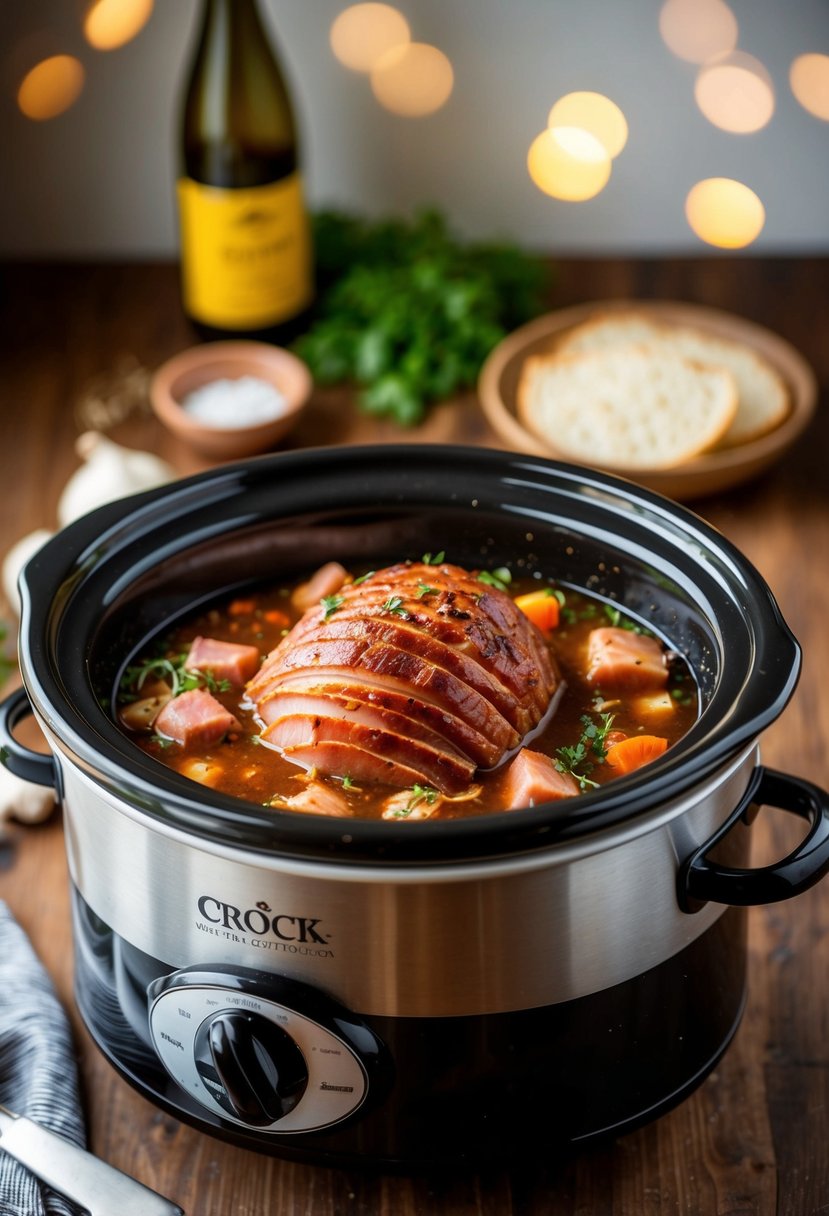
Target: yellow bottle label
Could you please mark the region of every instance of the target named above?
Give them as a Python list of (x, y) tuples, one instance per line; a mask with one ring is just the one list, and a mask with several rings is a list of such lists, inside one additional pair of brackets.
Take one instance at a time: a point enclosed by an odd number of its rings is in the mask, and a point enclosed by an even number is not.
[(285, 321), (302, 311), (312, 299), (311, 251), (307, 215), (303, 203), (300, 174), (296, 173), (276, 183), (252, 188), (228, 189), (203, 185), (188, 178), (179, 179), (178, 186), (184, 305), (190, 317), (218, 328), (245, 329), (262, 328)]

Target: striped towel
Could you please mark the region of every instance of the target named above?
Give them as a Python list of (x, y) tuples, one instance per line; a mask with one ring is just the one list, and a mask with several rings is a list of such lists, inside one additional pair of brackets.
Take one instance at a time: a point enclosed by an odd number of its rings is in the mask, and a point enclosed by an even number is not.
[[(85, 1145), (85, 1129), (79, 1097), (76, 1061), (67, 1018), (47, 975), (7, 906), (0, 900), (0, 1102), (15, 1114), (24, 1115), (79, 1145)], [(0, 1216), (77, 1216), (80, 1210), (49, 1190), (14, 1160), (0, 1150)]]

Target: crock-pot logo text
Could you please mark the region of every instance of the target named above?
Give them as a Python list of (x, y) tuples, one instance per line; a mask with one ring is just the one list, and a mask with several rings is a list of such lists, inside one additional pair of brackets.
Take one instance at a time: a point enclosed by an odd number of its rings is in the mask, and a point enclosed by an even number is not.
[(280, 951), (284, 953), (333, 957), (333, 951), (327, 948), (328, 937), (321, 927), (320, 919), (293, 915), (283, 912), (275, 912), (266, 902), (261, 901), (251, 908), (243, 909), (206, 894), (198, 899), (198, 909), (203, 920), (196, 922), (196, 928), (203, 932), (256, 948)]

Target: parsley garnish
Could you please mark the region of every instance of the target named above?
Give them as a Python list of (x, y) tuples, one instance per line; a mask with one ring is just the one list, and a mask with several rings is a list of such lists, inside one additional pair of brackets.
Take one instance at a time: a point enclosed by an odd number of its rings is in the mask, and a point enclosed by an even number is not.
[(609, 604), (603, 604), (602, 607), (612, 626), (620, 628), (641, 635), (652, 636), (649, 630), (641, 626), (631, 619), (623, 616), (619, 609)]
[(342, 777), (342, 788), (345, 790), (355, 790), (358, 788), (354, 783), (350, 777), (347, 774)]
[(439, 589), (422, 582), (418, 582), (418, 588), (417, 599), (423, 599), (426, 595), (433, 594), (439, 594)]
[(136, 700), (148, 678), (152, 676), (167, 683), (170, 687), (173, 698), (184, 692), (199, 688), (205, 688), (212, 693), (229, 691), (232, 686), (229, 680), (216, 678), (211, 670), (190, 670), (185, 667), (188, 655), (184, 653), (171, 657), (162, 657), (151, 659), (142, 664), (127, 667), (119, 684), (119, 701), (123, 703)]
[(432, 552), (425, 553), (422, 557), (422, 563), (426, 565), (439, 565), (443, 563), (445, 559), (445, 551), (442, 550), (435, 554), (430, 553)]
[(587, 787), (598, 788), (598, 783), (587, 776), (594, 768), (593, 758), (599, 763), (603, 763), (607, 752), (606, 740), (612, 726), (614, 715), (609, 713), (598, 714), (600, 721), (598, 725), (587, 713), (580, 718), (583, 727), (582, 734), (574, 747), (561, 747), (557, 749), (555, 766), (558, 771), (571, 775), (576, 781), (583, 792)]
[(477, 581), (496, 588), (503, 591), (507, 591), (512, 579), (511, 571), (505, 567), (500, 567), (491, 572), (487, 571), (481, 571), (477, 576)]
[(432, 806), (439, 797), (439, 791), (433, 787), (416, 784), (412, 787), (411, 796), (404, 807), (393, 812), (394, 817), (407, 817), (420, 803), (425, 801), (427, 805)]
[(372, 570), (368, 572), (357, 578), (353, 581), (352, 586), (357, 586), (361, 585), (374, 575), (376, 571)]
[(399, 616), (407, 620), (410, 615), (403, 606), (403, 599), (399, 596), (390, 596), (381, 606), (381, 611), (385, 611)]
[(342, 606), (345, 601), (343, 596), (335, 594), (327, 596), (323, 596), (320, 602), (323, 609), (323, 620), (326, 621)]

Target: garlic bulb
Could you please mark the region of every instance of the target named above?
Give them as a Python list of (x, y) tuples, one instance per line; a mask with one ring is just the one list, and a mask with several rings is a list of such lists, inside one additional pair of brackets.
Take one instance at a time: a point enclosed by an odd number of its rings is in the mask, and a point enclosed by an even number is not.
[(19, 540), (10, 548), (3, 560), (2, 571), (2, 584), (4, 594), (10, 608), (19, 616), (20, 610), (20, 603), (17, 585), (19, 573), (30, 557), (40, 549), (54, 534), (46, 529), (37, 529)]
[(56, 804), (55, 791), (51, 788), (23, 780), (0, 765), (0, 836), (2, 836), (3, 821), (14, 818), (23, 823), (36, 823), (48, 818)]
[(63, 490), (57, 508), (58, 520), (61, 527), (103, 504), (164, 483), (176, 477), (175, 470), (167, 463), (152, 453), (130, 449), (117, 444), (94, 430), (81, 435), (76, 442), (76, 451), (85, 462), (70, 478)]

